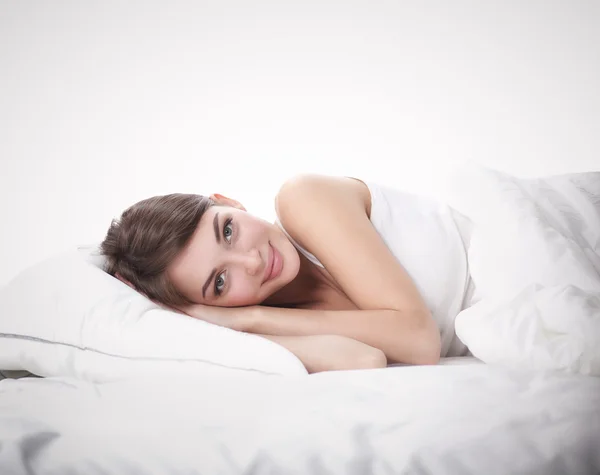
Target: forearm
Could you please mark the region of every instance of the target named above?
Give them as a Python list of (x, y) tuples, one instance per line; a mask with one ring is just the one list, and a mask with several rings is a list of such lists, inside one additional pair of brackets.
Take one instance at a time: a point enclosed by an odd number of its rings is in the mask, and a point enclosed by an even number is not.
[(285, 336), (269, 335), (258, 335), (279, 344), (294, 354), (302, 363), (310, 374), (323, 371), (340, 370), (365, 369), (385, 367), (387, 362), (385, 356), (381, 350), (349, 338), (336, 335)]
[(440, 358), (440, 337), (438, 328), (430, 315), (408, 315), (392, 310), (362, 310), (340, 311), (293, 309), (277, 308), (257, 306), (252, 308), (252, 324), (249, 332), (267, 335), (292, 336), (325, 335), (339, 335), (354, 339), (383, 351), (389, 361), (411, 364), (435, 364)]

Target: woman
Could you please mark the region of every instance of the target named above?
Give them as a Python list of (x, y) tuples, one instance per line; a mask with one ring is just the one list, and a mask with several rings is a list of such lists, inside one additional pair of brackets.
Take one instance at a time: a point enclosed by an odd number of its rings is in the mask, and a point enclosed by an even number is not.
[(274, 199), (278, 220), (274, 225), (249, 214), (239, 202), (217, 194), (209, 196), (175, 194), (150, 198), (130, 207), (111, 226), (101, 248), (108, 261), (107, 271), (158, 303), (212, 323), (270, 338), (295, 353), (310, 372), (383, 366), (389, 363), (436, 364), (441, 356), (462, 354), (466, 351), (453, 332), (453, 319), (462, 308), (468, 282), (464, 243), (456, 223), (460, 216), (448, 207), (425, 198), (350, 178), (307, 175), (287, 181)]

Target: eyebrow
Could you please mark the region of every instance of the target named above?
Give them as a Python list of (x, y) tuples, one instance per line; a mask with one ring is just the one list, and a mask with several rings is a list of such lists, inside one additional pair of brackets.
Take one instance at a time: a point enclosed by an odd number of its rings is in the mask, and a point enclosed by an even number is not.
[(214, 217), (213, 221), (213, 225), (215, 236), (217, 243), (221, 243), (220, 242), (219, 221), (218, 220), (219, 213), (217, 212)]
[(208, 278), (203, 286), (202, 291), (203, 299), (207, 298), (206, 297), (206, 291), (211, 282), (213, 278), (216, 273), (216, 269), (217, 268), (213, 269)]
[[(219, 213), (217, 212), (214, 217), (213, 222), (213, 227), (215, 235), (215, 240), (216, 238), (218, 244), (220, 242), (219, 221), (218, 220)], [(207, 279), (202, 288), (202, 294), (204, 300), (206, 297), (206, 291), (216, 273), (216, 268), (214, 268)]]

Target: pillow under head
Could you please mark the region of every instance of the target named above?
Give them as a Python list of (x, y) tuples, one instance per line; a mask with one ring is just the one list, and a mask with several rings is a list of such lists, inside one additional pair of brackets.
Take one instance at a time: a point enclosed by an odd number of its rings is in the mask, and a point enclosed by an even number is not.
[(298, 358), (282, 346), (256, 335), (238, 332), (161, 308), (143, 296), (104, 271), (105, 259), (93, 245), (54, 256), (22, 272), (0, 290), (0, 370), (24, 370), (40, 376), (71, 376), (96, 382), (176, 372), (182, 374), (216, 372), (252, 371), (276, 375), (306, 375), (307, 371)]

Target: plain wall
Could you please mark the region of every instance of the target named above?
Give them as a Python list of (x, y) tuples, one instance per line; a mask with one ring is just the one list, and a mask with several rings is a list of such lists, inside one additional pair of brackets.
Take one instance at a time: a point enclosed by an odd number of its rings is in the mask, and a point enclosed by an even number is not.
[(600, 1), (575, 1), (357, 1), (81, 1), (3, 0), (0, 4), (0, 212), (2, 227), (0, 254), (0, 285), (39, 260), (77, 245), (101, 242), (112, 218), (134, 202), (152, 195), (174, 192), (221, 193), (237, 198), (255, 213), (273, 220), (273, 197), (283, 180), (299, 172), (356, 176), (416, 190), (432, 190), (449, 169), (469, 159), (521, 176), (600, 169)]

